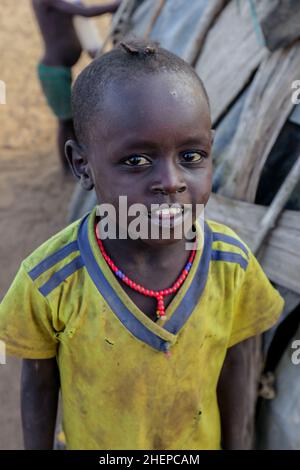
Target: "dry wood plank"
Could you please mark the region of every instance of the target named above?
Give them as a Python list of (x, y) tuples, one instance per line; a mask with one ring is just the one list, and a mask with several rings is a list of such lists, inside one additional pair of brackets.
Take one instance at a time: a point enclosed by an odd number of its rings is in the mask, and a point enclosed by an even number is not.
[[(137, 8), (134, 12), (131, 18), (131, 28), (128, 36), (144, 37), (146, 34), (150, 36), (148, 32), (150, 27), (150, 33), (154, 27), (153, 18), (156, 18), (156, 13), (160, 7), (161, 3), (161, 0), (144, 0)], [(160, 15), (162, 13), (160, 10)]]
[(285, 206), (293, 191), (300, 179), (300, 158), (299, 156), (296, 162), (284, 181), (260, 223), (258, 232), (257, 232), (253, 241), (252, 249), (254, 254), (258, 252), (264, 240), (268, 235), (269, 231), (273, 229), (277, 220)]
[(228, 178), (220, 192), (224, 195), (241, 200), (254, 201), (261, 172), (268, 156), (293, 106), (291, 99), (291, 83), (299, 77), (300, 61), (300, 41), (297, 41), (292, 47), (279, 50), (267, 57), (260, 67), (252, 84), (246, 100), (237, 131), (228, 151), (227, 160), (230, 170)]
[(109, 29), (103, 42), (101, 49), (98, 54), (99, 55), (105, 52), (106, 48), (113, 39), (116, 40), (123, 36), (123, 32), (120, 31), (124, 28), (124, 24), (128, 22), (134, 8), (135, 4), (135, 0), (123, 0), (115, 14), (113, 16), (111, 24)]
[(271, 3), (271, 9), (261, 21), (261, 26), (263, 34), (265, 38), (266, 45), (269, 50), (273, 51), (281, 47), (287, 47), (294, 41), (300, 37), (300, 31), (299, 27), (300, 21), (300, 4), (299, 0), (273, 0)]
[[(241, 7), (239, 12), (236, 0), (232, 0), (222, 11), (214, 25), (208, 33), (198, 61), (196, 65), (196, 70), (204, 82), (211, 100), (212, 114), (213, 123), (215, 123), (224, 113), (243, 89), (256, 69), (269, 52), (265, 48), (260, 45), (256, 35), (248, 5), (248, 2), (240, 2)], [(262, 0), (258, 5), (257, 12), (259, 16), (263, 15), (268, 6), (268, 0)]]
[(145, 33), (144, 32), (144, 37), (146, 40), (149, 36), (162, 10), (165, 4), (166, 0), (159, 0), (157, 7), (153, 15)]
[(160, 9), (160, 0), (145, 0), (135, 12), (132, 19), (133, 27), (131, 32), (138, 36), (148, 35), (151, 40), (157, 41), (164, 47), (189, 61), (192, 56), (197, 56), (201, 41), (203, 40), (207, 32), (218, 12), (230, 0), (194, 0), (187, 5), (187, 0), (165, 0), (163, 7)]
[(200, 17), (198, 24), (196, 26), (197, 35), (193, 37), (182, 54), (182, 58), (194, 66), (196, 63), (199, 56), (207, 35), (214, 22), (226, 5), (229, 0), (211, 0), (207, 5), (207, 7), (204, 12)]
[[(269, 278), (275, 282), (300, 294), (300, 213), (297, 211), (291, 211), (285, 210), (279, 220), (277, 225), (263, 245), (259, 260)], [(234, 230), (245, 242), (248, 246), (252, 249), (254, 239), (262, 219), (269, 208), (249, 203), (235, 200), (216, 194), (212, 194), (205, 212), (206, 217), (221, 223), (225, 224)]]

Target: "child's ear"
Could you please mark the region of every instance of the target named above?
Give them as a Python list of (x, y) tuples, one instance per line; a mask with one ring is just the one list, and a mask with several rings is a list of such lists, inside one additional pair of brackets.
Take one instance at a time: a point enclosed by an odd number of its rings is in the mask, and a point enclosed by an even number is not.
[(88, 160), (85, 153), (79, 144), (74, 140), (68, 140), (65, 145), (65, 154), (73, 173), (76, 178), (80, 180), (81, 187), (88, 191), (92, 190), (94, 188), (94, 184), (91, 171), (89, 165)]

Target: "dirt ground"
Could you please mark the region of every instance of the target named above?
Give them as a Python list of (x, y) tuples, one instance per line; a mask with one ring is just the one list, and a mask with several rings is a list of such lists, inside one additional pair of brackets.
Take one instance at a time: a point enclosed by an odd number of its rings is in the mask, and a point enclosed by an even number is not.
[[(41, 243), (66, 225), (66, 215), (74, 184), (72, 180), (65, 180), (61, 173), (56, 148), (56, 123), (41, 94), (35, 70), (42, 51), (41, 39), (31, 11), (30, 0), (1, 0), (0, 33), (0, 55), (1, 59), (0, 78), (6, 85), (6, 105), (0, 105), (0, 232), (1, 239), (0, 252), (0, 299), (2, 298), (13, 279), (21, 261)], [(8, 357), (6, 365), (0, 365), (0, 449), (22, 449), (19, 402), (19, 388), (20, 360)], [(97, 21), (101, 35), (104, 36), (110, 21), (108, 14)], [(75, 70), (75, 74), (89, 61), (84, 55)], [(95, 0), (85, 2), (91, 4), (100, 3)]]

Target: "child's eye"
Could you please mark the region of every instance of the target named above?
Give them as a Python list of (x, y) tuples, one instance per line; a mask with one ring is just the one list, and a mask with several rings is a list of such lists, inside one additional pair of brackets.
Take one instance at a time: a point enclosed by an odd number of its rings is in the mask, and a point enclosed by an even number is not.
[(202, 161), (205, 157), (204, 155), (197, 151), (189, 151), (182, 153), (181, 156), (185, 162), (190, 163), (198, 162)]
[(124, 161), (123, 163), (129, 166), (142, 166), (150, 164), (150, 162), (145, 156), (136, 154), (137, 155), (132, 155), (125, 160)]

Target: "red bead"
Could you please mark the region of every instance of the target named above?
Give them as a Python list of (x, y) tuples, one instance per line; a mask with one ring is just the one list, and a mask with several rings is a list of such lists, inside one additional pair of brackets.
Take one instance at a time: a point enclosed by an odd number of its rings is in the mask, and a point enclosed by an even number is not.
[(145, 289), (145, 295), (147, 295), (148, 297), (149, 293), (149, 289)]
[(153, 290), (150, 290), (149, 293), (150, 296), (154, 296), (155, 295)]

